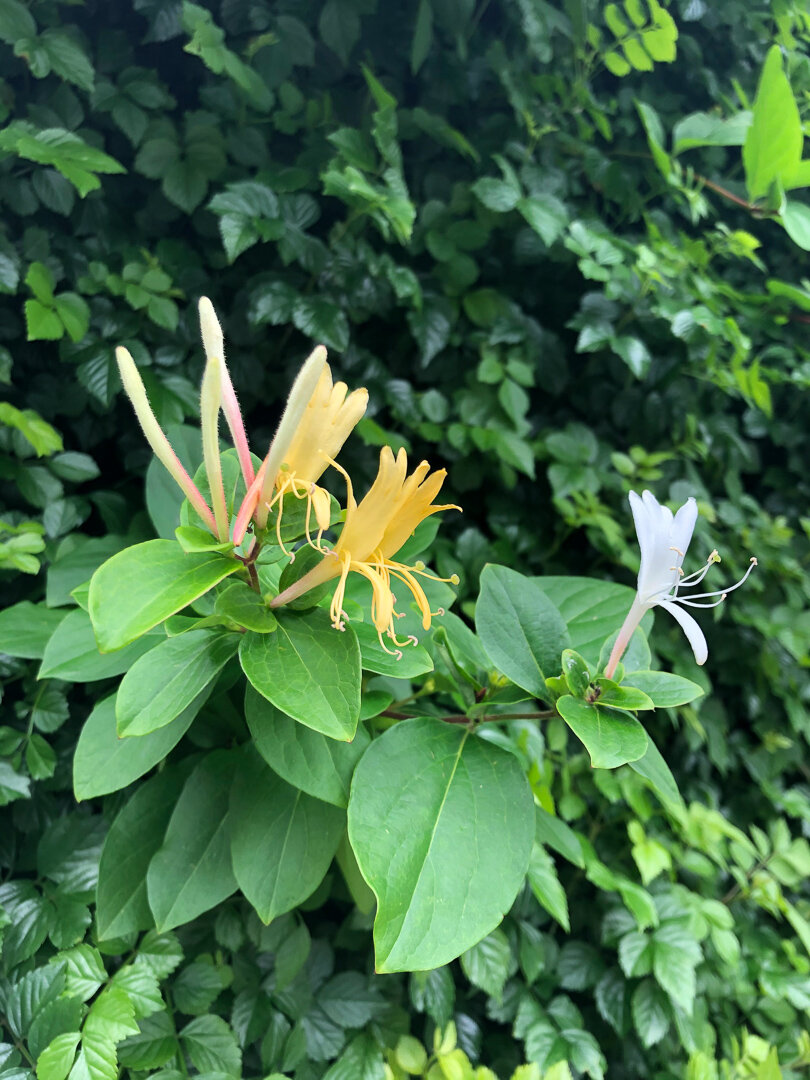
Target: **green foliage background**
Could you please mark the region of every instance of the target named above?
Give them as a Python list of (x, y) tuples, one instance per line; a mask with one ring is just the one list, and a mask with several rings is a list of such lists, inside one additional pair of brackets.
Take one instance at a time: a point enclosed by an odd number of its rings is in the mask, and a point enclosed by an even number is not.
[[(385, 5), (369, 0), (76, 3), (0, 0), (0, 304), (0, 486), (3, 601), (46, 600), (54, 619), (33, 615), (23, 659), (0, 658), (4, 716), (0, 734), (0, 924), (3, 941), (1, 1078), (22, 1077), (56, 1036), (65, 1039), (39, 1077), (64, 1080), (81, 1030), (82, 1077), (179, 1073), (345, 1078), (425, 1066), (408, 1032), (427, 1045), (454, 1017), (461, 1050), (505, 1076), (525, 1060), (540, 1074), (638, 1077), (799, 1076), (809, 1063), (810, 932), (807, 764), (810, 639), (806, 443), (810, 284), (802, 276), (808, 212), (782, 171), (780, 137), (763, 136), (764, 181), (739, 147), (766, 53), (780, 45), (802, 133), (810, 85), (810, 25), (800, 3), (675, 2), (662, 14), (657, 5), (434, 0)], [(760, 570), (707, 624), (710, 662), (698, 672), (675, 624), (659, 618), (652, 641), (664, 664), (713, 691), (704, 705), (658, 712), (647, 723), (675, 774), (688, 810), (656, 803), (631, 770), (598, 771), (555, 723), (520, 731), (535, 795), (559, 815), (533, 876), (546, 908), (527, 887), (502, 927), (455, 964), (425, 975), (373, 977), (368, 916), (353, 906), (337, 874), (298, 911), (265, 928), (235, 899), (178, 930), (96, 947), (92, 920), (99, 851), (122, 795), (74, 803), (71, 756), (84, 719), (113, 686), (108, 676), (37, 678), (37, 662), (74, 589), (114, 550), (161, 530), (162, 478), (150, 458), (118, 383), (112, 348), (125, 343), (143, 368), (157, 416), (193, 458), (196, 391), (201, 365), (194, 301), (209, 294), (225, 321), (231, 369), (255, 446), (269, 440), (294, 371), (314, 340), (326, 343), (339, 376), (370, 389), (372, 406), (342, 458), (361, 490), (386, 439), (449, 469), (448, 497), (465, 507), (432, 547), (439, 572), (462, 574), (460, 611), (470, 616), (486, 561), (537, 574), (580, 574), (632, 583), (638, 560), (625, 493), (650, 486), (663, 501), (697, 495), (703, 512), (692, 554), (721, 549), (724, 580), (735, 579), (755, 553)], [(471, 1076), (449, 1041), (439, 1047), (439, 1076)], [(208, 748), (231, 721), (211, 714), (193, 737)]]

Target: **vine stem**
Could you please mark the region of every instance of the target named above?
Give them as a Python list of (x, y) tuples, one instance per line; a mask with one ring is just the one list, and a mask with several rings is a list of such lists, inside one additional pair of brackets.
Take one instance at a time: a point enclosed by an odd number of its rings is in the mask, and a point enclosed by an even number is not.
[[(481, 716), (471, 717), (461, 714), (453, 714), (443, 715), (433, 718), (446, 723), (456, 724), (483, 723), (522, 719), (548, 719), (556, 716), (556, 710), (539, 710), (541, 711), (522, 712), (503, 714), (485, 714)], [(387, 708), (380, 715), (393, 719), (402, 720), (415, 718), (411, 715)]]

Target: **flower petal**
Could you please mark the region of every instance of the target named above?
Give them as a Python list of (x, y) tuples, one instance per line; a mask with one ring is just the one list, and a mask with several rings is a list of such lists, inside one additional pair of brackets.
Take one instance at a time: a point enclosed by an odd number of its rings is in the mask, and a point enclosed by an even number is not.
[(688, 639), (698, 665), (703, 665), (706, 661), (708, 654), (708, 646), (702, 630), (694, 618), (686, 611), (675, 603), (671, 602), (659, 602), (659, 606), (667, 610), (676, 620), (680, 625)]
[(698, 507), (694, 497), (689, 497), (685, 503), (679, 508), (675, 516), (671, 536), (672, 545), (685, 555), (691, 541), (698, 515)]

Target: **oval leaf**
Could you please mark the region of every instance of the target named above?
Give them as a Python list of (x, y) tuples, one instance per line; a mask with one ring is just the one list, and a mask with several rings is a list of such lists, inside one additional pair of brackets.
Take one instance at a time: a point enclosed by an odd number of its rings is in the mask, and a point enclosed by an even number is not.
[(164, 931), (190, 921), (228, 897), (238, 887), (232, 871), (229, 844), (228, 800), (236, 762), (236, 756), (224, 750), (207, 754), (188, 778), (170, 820), (163, 845), (151, 860), (146, 878), (148, 899), (158, 930)]
[(511, 905), (526, 874), (535, 828), (533, 799), (520, 765), (512, 754), (465, 731), (425, 717), (398, 723), (372, 744), (356, 768), (349, 805), (349, 837), (362, 874), (378, 898), (374, 932), (377, 971), (428, 970), (451, 961), (495, 928)]
[(254, 750), (242, 757), (236, 774), (231, 797), (231, 847), (233, 870), (240, 888), (265, 923), (294, 908), (314, 892), (323, 879), (335, 854), (345, 827), (345, 814), (337, 808), (289, 785), (267, 766)]
[(206, 630), (194, 630), (164, 641), (134, 664), (123, 678), (117, 695), (116, 710), (117, 729), (120, 736), (142, 736), (170, 724), (217, 676), (225, 664), (238, 650), (238, 635), (218, 633)]
[(299, 723), (276, 708), (249, 685), (246, 690), (245, 705), (246, 719), (257, 750), (274, 771), (290, 784), (315, 797), (344, 809), (348, 804), (349, 790), (355, 766), (371, 741), (364, 726), (359, 726), (352, 742), (346, 743), (330, 738)]
[(326, 612), (316, 610), (298, 614), (294, 612), (279, 613), (277, 631), (271, 634), (245, 634), (240, 645), (239, 656), (245, 674), (256, 690), (289, 716), (331, 738), (346, 741), (353, 739), (359, 718), (361, 670), (359, 645), (351, 626), (342, 632), (335, 631)]
[(92, 576), (89, 594), (89, 611), (99, 648), (102, 652), (113, 651), (131, 642), (211, 589), (214, 585), (239, 569), (241, 565), (238, 561), (215, 552), (185, 553), (175, 541), (153, 540), (125, 549), (105, 562)]
[(566, 694), (557, 701), (557, 709), (564, 720), (585, 746), (589, 754), (593, 768), (614, 768), (640, 758), (644, 755), (648, 745), (648, 739), (643, 727), (634, 716), (611, 709), (603, 709)]
[(561, 652), (570, 646), (570, 637), (565, 623), (559, 611), (541, 588), (531, 579), (503, 566), (486, 565), (481, 575), (481, 592), (476, 605), (475, 622), (481, 642), (497, 668), (512, 681), (538, 698), (548, 697), (544, 678), (559, 674)]

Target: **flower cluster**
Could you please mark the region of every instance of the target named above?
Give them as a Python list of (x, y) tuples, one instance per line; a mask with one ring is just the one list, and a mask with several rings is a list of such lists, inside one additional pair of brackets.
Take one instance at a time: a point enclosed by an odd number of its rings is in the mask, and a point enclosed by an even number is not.
[[(251, 566), (267, 538), (269, 514), (275, 509), (275, 540), (287, 555), (281, 533), (284, 497), (288, 495), (307, 501), (306, 532), (308, 542), (324, 556), (308, 573), (269, 602), (276, 608), (335, 578), (339, 578), (331, 606), (333, 625), (344, 629), (343, 599), (350, 570), (364, 576), (372, 585), (372, 619), (382, 642), (383, 633), (400, 647), (394, 628), (395, 606), (392, 581), (404, 583), (418, 604), (424, 629), (430, 628), (432, 611), (416, 575), (429, 577), (422, 564), (407, 566), (392, 559), (420, 522), (437, 511), (459, 507), (433, 504), (446, 475), (445, 469), (430, 473), (430, 465), (423, 460), (408, 477), (405, 451), (395, 457), (388, 446), (381, 451), (378, 476), (362, 502), (356, 503), (350, 478), (335, 458), (366, 410), (369, 394), (363, 387), (350, 392), (344, 382), (333, 383), (324, 347), (318, 346), (304, 363), (295, 380), (277, 430), (260, 467), (254, 468), (241, 412), (225, 359), (223, 334), (210, 300), (203, 296), (199, 304), (202, 339), (206, 356), (200, 399), (203, 458), (211, 505), (182, 465), (154, 415), (134, 359), (123, 346), (115, 350), (122, 381), (151, 449), (180, 487), (192, 508), (217, 541), (241, 547), (250, 528), (253, 534), (241, 559)], [(246, 492), (233, 519), (229, 519), (219, 448), (219, 412), (224, 415), (239, 461)], [(331, 524), (331, 497), (317, 482), (330, 464), (344, 475), (348, 492), (345, 522), (334, 549), (323, 545), (323, 533)], [(317, 523), (317, 539), (311, 537), (312, 515)]]

